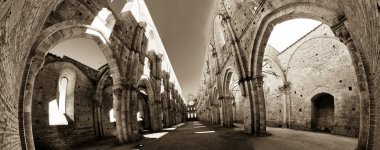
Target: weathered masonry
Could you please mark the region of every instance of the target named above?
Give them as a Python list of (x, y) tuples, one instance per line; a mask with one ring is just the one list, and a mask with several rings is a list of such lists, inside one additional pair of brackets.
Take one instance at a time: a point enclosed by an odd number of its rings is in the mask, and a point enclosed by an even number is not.
[[(111, 9), (117, 0), (110, 1), (98, 0), (2, 0), (0, 6), (0, 149), (29, 149), (48, 148), (71, 148), (80, 142), (102, 137), (112, 136), (120, 143), (139, 141), (141, 128), (149, 129), (153, 132), (183, 122), (186, 117), (186, 107), (182, 99), (180, 87), (162, 43), (147, 8), (142, 0), (129, 0), (119, 9)], [(212, 27), (209, 33), (209, 44), (203, 69), (201, 85), (197, 98), (196, 113), (200, 120), (229, 127), (236, 123), (244, 123), (244, 132), (255, 136), (266, 135), (266, 126), (279, 126), (303, 130), (320, 130), (342, 135), (358, 137), (357, 150), (380, 150), (380, 82), (379, 48), (380, 22), (380, 1), (371, 0), (215, 0), (216, 8), (212, 18)], [(295, 64), (289, 59), (285, 59), (285, 54), (295, 50), (290, 48), (281, 54), (274, 54), (282, 63), (277, 66), (286, 67), (279, 71), (286, 73), (287, 80), (270, 80), (273, 76), (265, 73), (276, 68), (266, 68), (265, 63), (272, 64), (266, 55), (270, 52), (267, 42), (273, 28), (277, 24), (294, 18), (306, 18), (318, 20), (327, 26), (315, 30), (323, 30), (328, 27), (333, 31), (325, 36), (333, 36), (321, 51), (332, 50), (327, 53), (310, 53), (302, 49), (317, 50), (310, 44), (301, 44), (301, 50), (295, 52), (292, 59), (298, 62), (308, 57), (304, 64)], [(97, 43), (107, 60), (107, 65), (97, 69), (91, 69), (68, 58), (59, 58), (48, 54), (50, 49), (59, 43), (74, 38), (84, 38), (92, 40)], [(342, 70), (344, 75), (333, 79), (328, 76)], [(309, 70), (302, 70), (305, 65), (314, 65), (320, 63), (321, 68), (313, 67)], [(55, 122), (48, 120), (51, 113), (61, 120)], [(316, 87), (318, 83), (325, 86), (311, 90), (304, 86)], [(317, 72), (323, 73), (327, 78), (318, 78)], [(144, 118), (145, 124), (141, 127), (139, 118)], [(323, 42), (326, 38), (321, 38), (314, 43)], [(46, 130), (46, 136), (37, 136)], [(298, 81), (314, 81), (307, 84)], [(270, 93), (274, 91), (283, 93)]]
[[(236, 123), (244, 124), (244, 133), (260, 136), (266, 136), (266, 126), (290, 128), (301, 130), (315, 130), (353, 137), (358, 137), (357, 149), (380, 149), (379, 114), (379, 90), (378, 85), (379, 75), (379, 30), (380, 26), (379, 7), (379, 2), (371, 0), (357, 1), (327, 0), (319, 1), (287, 0), (283, 1), (261, 0), (216, 0), (216, 6), (209, 35), (209, 45), (205, 59), (198, 96), (197, 114), (201, 120), (215, 124), (220, 124), (226, 127), (231, 127)], [(280, 53), (267, 44), (271, 32), (276, 24), (296, 18), (305, 18), (319, 20), (322, 24), (283, 52)]]
[[(0, 149), (70, 149), (79, 143), (105, 137), (115, 137), (119, 143), (133, 142), (141, 139), (141, 129), (147, 129), (154, 133), (166, 127), (183, 122), (186, 114), (179, 84), (154, 24), (144, 1), (133, 0), (126, 2), (122, 10), (111, 9), (112, 2), (94, 0), (76, 1), (78, 0), (30, 1), (4, 1), (0, 2), (1, 11), (0, 15), (1, 21), (0, 30), (1, 40), (1, 93), (1, 142)], [(47, 53), (60, 42), (75, 38), (85, 38), (93, 41), (99, 46), (108, 63), (97, 69), (93, 69), (73, 59), (66, 57), (61, 58)], [(143, 127), (141, 121), (146, 121)]]
[(355, 70), (352, 66), (352, 61), (346, 46), (335, 37), (330, 28), (326, 25), (321, 24), (316, 28), (282, 52), (278, 53), (275, 49), (268, 45), (264, 54), (263, 67), (263, 86), (266, 109), (266, 116), (267, 126), (278, 127), (285, 127), (302, 130), (316, 130), (329, 132), (335, 134), (357, 137), (359, 132), (360, 113), (357, 108), (359, 107), (359, 91)]

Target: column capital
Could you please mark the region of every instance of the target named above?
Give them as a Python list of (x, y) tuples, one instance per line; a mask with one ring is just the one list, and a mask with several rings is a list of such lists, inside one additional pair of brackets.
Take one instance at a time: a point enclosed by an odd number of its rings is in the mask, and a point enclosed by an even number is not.
[(223, 21), (227, 21), (225, 22), (230, 21), (231, 18), (230, 15), (226, 12), (224, 12), (218, 15), (222, 16)]
[(341, 16), (339, 19), (339, 23), (331, 27), (331, 28), (336, 36), (337, 36), (342, 43), (346, 44), (354, 40), (352, 38), (344, 23), (347, 19), (345, 16)]
[(36, 55), (31, 58), (30, 72), (34, 73), (38, 73), (39, 71), (43, 66), (45, 62), (45, 61), (44, 57), (43, 57)]
[(290, 89), (290, 83), (285, 83), (285, 84), (277, 88), (281, 91), (279, 92), (283, 93), (288, 94)]
[(116, 85), (114, 85), (113, 88), (113, 92), (116, 97), (121, 97), (122, 96), (122, 92), (123, 90), (122, 86)]
[(222, 96), (218, 97), (218, 100), (233, 100), (236, 98), (233, 96)]
[(142, 29), (144, 32), (147, 25), (147, 23), (143, 21), (142, 21), (138, 23), (138, 29), (142, 30), (140, 29)]
[(211, 52), (212, 50), (212, 56), (213, 58), (217, 58), (217, 55), (216, 48), (212, 48)]
[(252, 80), (254, 81), (257, 86), (262, 86), (263, 84), (263, 76), (261, 75), (255, 75), (257, 76), (253, 76)]

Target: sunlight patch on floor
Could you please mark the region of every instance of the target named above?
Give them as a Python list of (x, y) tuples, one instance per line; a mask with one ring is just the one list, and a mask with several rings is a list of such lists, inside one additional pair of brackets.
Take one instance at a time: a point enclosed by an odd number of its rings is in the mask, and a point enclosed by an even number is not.
[(168, 133), (169, 132), (157, 132), (159, 133), (155, 133), (143, 135), (145, 138), (156, 138), (156, 139), (160, 138)]
[(216, 131), (201, 131), (199, 132), (193, 132), (196, 133), (202, 134), (205, 133), (214, 133)]
[(176, 129), (177, 128), (165, 128), (162, 130), (167, 131), (172, 131)]

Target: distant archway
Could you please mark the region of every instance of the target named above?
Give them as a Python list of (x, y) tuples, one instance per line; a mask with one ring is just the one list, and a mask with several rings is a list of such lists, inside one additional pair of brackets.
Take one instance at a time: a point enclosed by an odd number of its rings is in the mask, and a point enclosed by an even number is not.
[(140, 127), (145, 130), (151, 130), (151, 125), (150, 110), (148, 104), (149, 99), (147, 93), (145, 89), (141, 89), (137, 97), (138, 101), (137, 102), (138, 104), (137, 119), (139, 122)]

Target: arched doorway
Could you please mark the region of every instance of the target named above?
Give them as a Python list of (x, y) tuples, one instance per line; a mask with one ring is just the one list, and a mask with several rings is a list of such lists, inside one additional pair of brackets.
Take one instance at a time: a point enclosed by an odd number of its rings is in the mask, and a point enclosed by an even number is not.
[(243, 102), (241, 97), (241, 93), (239, 84), (239, 80), (237, 75), (232, 69), (228, 69), (226, 72), (224, 79), (223, 88), (223, 99), (221, 103), (222, 105), (223, 120), (222, 122), (224, 126), (228, 127), (232, 127), (234, 123), (242, 123), (244, 122), (243, 111), (242, 113), (243, 107)]
[(327, 93), (322, 93), (315, 95), (311, 100), (312, 105), (311, 118), (311, 128), (314, 130), (322, 131), (326, 132), (330, 132), (333, 130), (334, 124), (334, 113), (335, 109), (334, 104), (334, 97), (331, 95)]
[(148, 100), (149, 100), (146, 90), (143, 89), (142, 88), (138, 94), (138, 105), (137, 120), (139, 123), (140, 131), (151, 130), (151, 123), (150, 112), (148, 104)]

